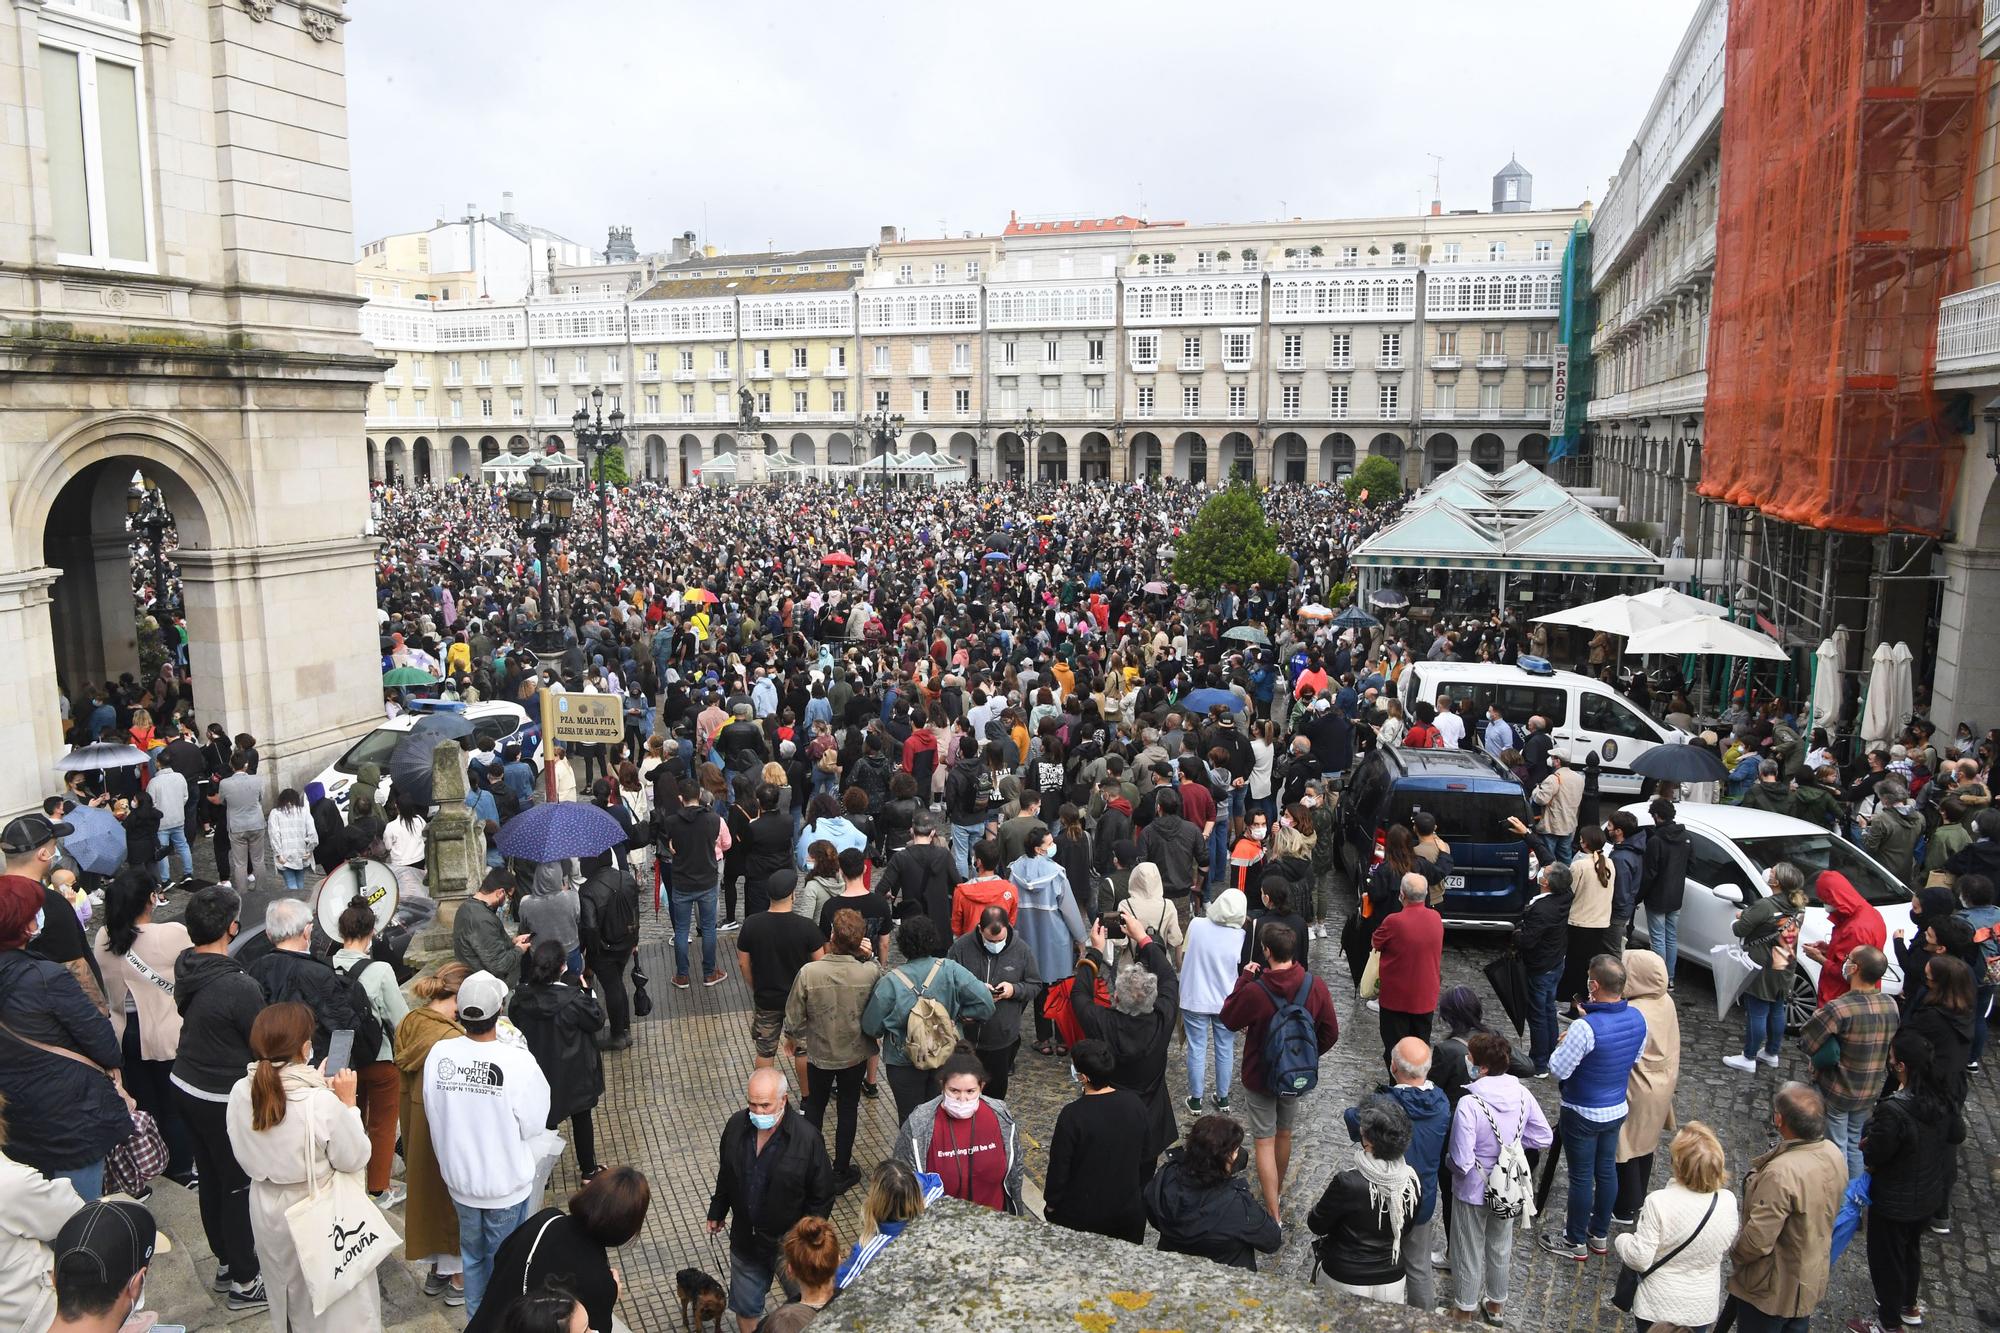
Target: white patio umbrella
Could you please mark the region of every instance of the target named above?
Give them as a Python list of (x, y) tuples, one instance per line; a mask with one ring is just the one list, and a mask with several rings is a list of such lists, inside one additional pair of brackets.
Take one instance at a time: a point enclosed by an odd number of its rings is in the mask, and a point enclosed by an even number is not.
[(1914, 694), (1912, 664), (1912, 654), (1906, 643), (1898, 641), (1891, 652), (1892, 713), (1889, 723), (1897, 734), (1914, 709)]
[(1896, 724), (1893, 649), (1886, 643), (1880, 643), (1871, 658), (1871, 667), (1860, 731), (1863, 742), (1887, 744), (1893, 736)]
[(1829, 729), (1829, 735), (1837, 718), (1842, 700), (1839, 667), (1838, 650), (1831, 639), (1827, 639), (1816, 649), (1811, 704), (1813, 724)]
[(1786, 661), (1789, 657), (1773, 639), (1757, 630), (1738, 625), (1711, 614), (1659, 625), (1628, 638), (1625, 650), (1630, 655), (1655, 654), (1677, 655), (1690, 654)]
[(1662, 625), (1717, 614), (1718, 607), (1667, 587), (1658, 587), (1639, 594), (1621, 594), (1583, 605), (1535, 617), (1537, 621), (1575, 626), (1628, 637)]

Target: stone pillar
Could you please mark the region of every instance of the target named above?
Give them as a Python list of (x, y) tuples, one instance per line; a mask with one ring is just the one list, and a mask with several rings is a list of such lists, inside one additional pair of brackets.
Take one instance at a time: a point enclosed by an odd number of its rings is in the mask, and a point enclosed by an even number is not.
[(1082, 442), (1080, 434), (1066, 438), (1066, 455), (1065, 462), (1067, 479), (1073, 482), (1082, 480)]
[(450, 933), (457, 909), (484, 878), (486, 847), (483, 827), (467, 803), (467, 767), (464, 753), (458, 742), (446, 740), (436, 747), (432, 759), (433, 797), (437, 807), (426, 828), (426, 882), (431, 895), (438, 903), (438, 913), (421, 943), (428, 948), (450, 949)]
[(1117, 431), (1112, 440), (1110, 451), (1109, 476), (1110, 481), (1117, 484), (1124, 484), (1131, 480), (1129, 473), (1130, 447), (1121, 428)]
[[(1259, 487), (1271, 486), (1274, 469), (1273, 449), (1275, 444), (1261, 431), (1253, 443), (1253, 477)], [(1234, 456), (1224, 459), (1225, 477), (1234, 469)]]
[(2000, 624), (1990, 615), (1990, 608), (2000, 603), (2000, 550), (1981, 550), (1950, 544), (1943, 548), (1946, 577), (1942, 594), (1931, 713), (1940, 735), (1949, 736), (1962, 718), (1981, 719), (1995, 697), (2000, 697)]
[(983, 431), (976, 445), (979, 477), (984, 482), (990, 483), (1001, 479), (1000, 475), (996, 443), (990, 434)]
[(45, 755), (52, 760), (64, 753), (51, 614), (51, 589), (61, 574), (55, 567), (41, 566), (0, 573), (0, 651), (12, 666), (0, 688), (0, 745), (13, 761), (0, 767), (0, 819), (39, 810), (42, 798), (60, 783), (55, 774), (42, 772), (36, 758)]

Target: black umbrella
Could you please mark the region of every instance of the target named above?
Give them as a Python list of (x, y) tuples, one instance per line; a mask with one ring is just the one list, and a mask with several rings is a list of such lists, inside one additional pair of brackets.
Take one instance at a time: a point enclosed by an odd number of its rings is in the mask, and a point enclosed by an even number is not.
[(1503, 1008), (1519, 1034), (1524, 1032), (1530, 1008), (1528, 983), (1525, 967), (1515, 950), (1510, 947), (1505, 953), (1488, 963), (1483, 970)]
[(1695, 783), (1725, 780), (1730, 775), (1718, 757), (1706, 747), (1683, 743), (1655, 745), (1637, 757), (1631, 765), (1635, 773), (1660, 781), (1679, 783)]
[(432, 764), (435, 748), (447, 738), (434, 731), (427, 731), (417, 728), (406, 734), (392, 752), (388, 766), (392, 792), (402, 802), (413, 804), (419, 812), (427, 808), (433, 803), (433, 785)]
[(461, 740), (472, 735), (475, 729), (473, 725), (463, 714), (454, 712), (427, 713), (419, 719), (413, 727), (413, 732), (433, 734), (442, 739)]
[(1350, 606), (1339, 613), (1332, 622), (1335, 627), (1342, 629), (1372, 629), (1380, 624), (1378, 619), (1357, 607)]
[(1409, 599), (1405, 594), (1392, 589), (1378, 589), (1369, 596), (1370, 605), (1383, 609), (1398, 609), (1409, 606)]

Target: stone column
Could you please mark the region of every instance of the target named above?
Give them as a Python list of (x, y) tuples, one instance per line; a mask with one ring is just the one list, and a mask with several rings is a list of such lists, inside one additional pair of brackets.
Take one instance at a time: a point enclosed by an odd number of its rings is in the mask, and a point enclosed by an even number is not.
[[(1258, 486), (1268, 488), (1271, 484), (1275, 466), (1273, 456), (1274, 444), (1261, 429), (1253, 443), (1253, 477)], [(1234, 460), (1233, 456), (1224, 459), (1225, 477), (1233, 469)]]
[(1066, 456), (1065, 460), (1067, 480), (1074, 482), (1082, 479), (1082, 441), (1081, 434), (1073, 434), (1066, 438)]
[(433, 797), (437, 807), (426, 828), (426, 882), (432, 897), (439, 903), (437, 915), (419, 943), (427, 949), (450, 951), (451, 929), (459, 906), (484, 878), (486, 847), (483, 827), (466, 802), (467, 770), (464, 752), (457, 742), (447, 740), (437, 745), (432, 759)]
[(1130, 447), (1124, 436), (1124, 428), (1120, 427), (1113, 436), (1110, 449), (1109, 478), (1113, 483), (1124, 484), (1131, 480), (1129, 473), (1129, 457)]
[(2000, 600), (2000, 550), (1973, 549), (1950, 543), (1943, 548), (1946, 576), (1941, 603), (1931, 716), (1941, 735), (1949, 736), (1962, 717), (1980, 718), (1995, 697), (2000, 697), (2000, 624), (1988, 613)]
[(0, 746), (12, 761), (0, 767), (0, 818), (11, 820), (16, 815), (39, 810), (41, 798), (60, 784), (55, 774), (40, 771), (39, 756), (52, 760), (64, 753), (51, 613), (51, 589), (62, 572), (53, 567), (39, 566), (0, 573), (0, 651), (12, 665), (0, 690)]
[(1000, 479), (996, 443), (989, 431), (982, 429), (976, 448), (979, 476), (982, 481), (989, 483)]

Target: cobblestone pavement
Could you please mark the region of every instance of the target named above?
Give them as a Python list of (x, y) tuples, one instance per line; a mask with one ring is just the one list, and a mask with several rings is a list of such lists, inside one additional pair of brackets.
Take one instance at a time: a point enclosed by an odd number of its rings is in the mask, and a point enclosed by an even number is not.
[[(723, 934), (718, 955), (727, 980), (712, 988), (673, 989), (667, 915), (646, 912), (641, 955), (657, 1008), (635, 1025), (635, 1047), (606, 1057), (608, 1090), (595, 1118), (601, 1159), (641, 1166), (654, 1184), (653, 1207), (641, 1235), (616, 1256), (627, 1282), (619, 1313), (634, 1330), (678, 1328), (672, 1274), (690, 1264), (727, 1278), (724, 1243), (703, 1231), (721, 1123), (740, 1104), (753, 1063), (749, 1037), (750, 997), (735, 967), (734, 935)], [(1303, 1217), (1350, 1152), (1339, 1112), (1380, 1081), (1376, 1019), (1355, 994), (1337, 949), (1337, 924), (1348, 897), (1336, 891), (1332, 930), (1313, 950), (1314, 970), (1328, 981), (1340, 1011), (1341, 1041), (1325, 1062), (1319, 1087), (1299, 1117), (1292, 1173), (1284, 1192), (1289, 1241), (1269, 1268), (1304, 1281), (1312, 1261)], [(1977, 1078), (1968, 1111), (1971, 1133), (1960, 1160), (1953, 1235), (1924, 1239), (1926, 1327), (1948, 1331), (2000, 1326), (1981, 1314), (2000, 1305), (1994, 1286), (1999, 1133), (1990, 1072)], [(1717, 1022), (1706, 974), (1693, 966), (1681, 970), (1682, 1070), (1676, 1105), (1681, 1120), (1706, 1119), (1726, 1146), (1733, 1181), (1771, 1142), (1769, 1100), (1780, 1079), (1805, 1075), (1806, 1061), (1789, 1045), (1780, 1069), (1745, 1077), (1719, 1063), (1740, 1038), (1740, 1012)], [(1581, 1265), (1544, 1254), (1520, 1231), (1516, 1242), (1507, 1323), (1521, 1329), (1622, 1331), (1631, 1321), (1609, 1306), (1616, 1269), (1602, 1258)], [(1064, 1061), (1023, 1050), (1009, 1097), (1022, 1126), (1033, 1181), (1046, 1171), (1046, 1140), (1062, 1104), (1075, 1094)], [(1859, 1244), (1840, 1263), (1814, 1329), (1834, 1329), (1871, 1306), (1865, 1261)], [(1453, 934), (1446, 947), (1445, 985), (1470, 984), (1498, 1011), (1480, 969), (1498, 951), (1498, 939)], [(855, 1160), (862, 1168), (888, 1154), (896, 1125), (887, 1089), (878, 1100), (863, 1099)], [(432, 1327), (443, 1307), (423, 1300), (401, 1272), (390, 1286), (388, 1324)], [(576, 1184), (575, 1163), (567, 1152), (551, 1180), (549, 1199), (559, 1203)], [(860, 1190), (841, 1197), (833, 1215), (844, 1236), (855, 1235)], [(1178, 1041), (1169, 1067), (1175, 1105), (1185, 1096), (1185, 1065)], [(202, 1311), (164, 1311), (197, 1327), (220, 1323), (213, 1305)], [(1558, 1179), (1541, 1225), (1562, 1221), (1564, 1184)], [(1553, 1122), (1557, 1089), (1541, 1081), (1532, 1085)], [(1653, 1178), (1663, 1182), (1669, 1173), (1662, 1150)]]

